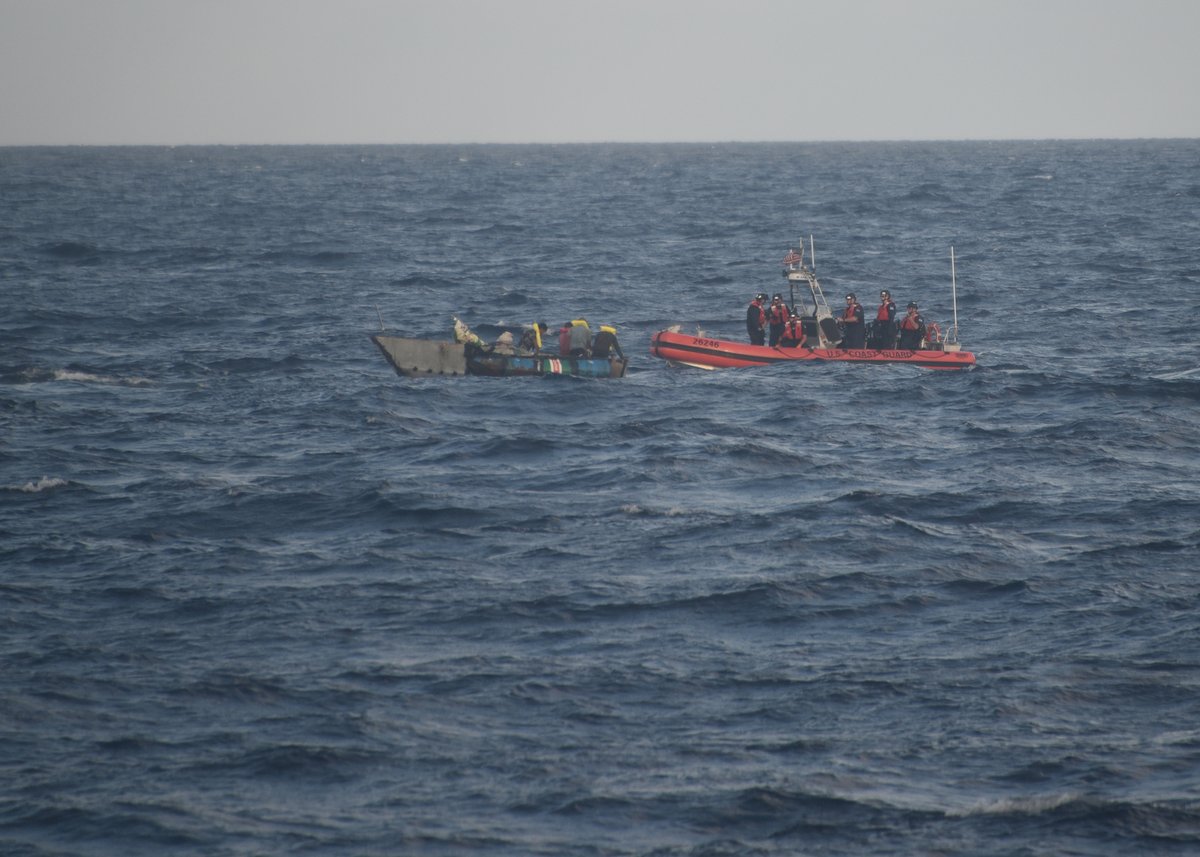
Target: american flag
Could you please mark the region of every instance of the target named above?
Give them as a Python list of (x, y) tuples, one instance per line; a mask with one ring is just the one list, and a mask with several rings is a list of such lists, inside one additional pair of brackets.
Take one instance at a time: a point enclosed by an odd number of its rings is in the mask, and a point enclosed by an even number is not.
[(783, 264), (789, 266), (798, 264), (802, 262), (802, 255), (798, 253), (793, 249), (789, 249), (788, 253), (783, 260)]

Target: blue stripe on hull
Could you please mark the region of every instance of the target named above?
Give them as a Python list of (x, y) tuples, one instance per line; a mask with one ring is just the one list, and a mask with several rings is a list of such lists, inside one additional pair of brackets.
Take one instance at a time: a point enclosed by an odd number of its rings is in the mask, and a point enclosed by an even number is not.
[(624, 367), (604, 359), (564, 358), (544, 355), (534, 356), (493, 356), (468, 359), (468, 370), (470, 374), (497, 376), (536, 376), (559, 375), (590, 378), (622, 377)]

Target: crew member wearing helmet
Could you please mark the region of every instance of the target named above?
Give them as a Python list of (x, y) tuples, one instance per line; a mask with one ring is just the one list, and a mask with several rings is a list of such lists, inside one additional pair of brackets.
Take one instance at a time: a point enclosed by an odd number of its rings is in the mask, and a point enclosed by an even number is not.
[(602, 325), (594, 338), (592, 345), (592, 354), (593, 358), (610, 359), (615, 356), (623, 360), (624, 356), (616, 337), (617, 329), (612, 325)]
[(779, 341), (789, 317), (789, 310), (780, 293), (776, 293), (773, 297), (767, 312), (767, 319), (769, 327), (769, 345), (775, 348)]
[(889, 349), (894, 347), (896, 336), (896, 326), (895, 321), (897, 309), (889, 291), (884, 290), (880, 292), (880, 305), (877, 312), (877, 316), (873, 326), (871, 347), (878, 349)]
[(806, 334), (804, 333), (802, 320), (795, 311), (791, 311), (778, 342), (780, 348), (793, 348), (803, 346), (806, 342)]
[(747, 330), (751, 343), (755, 345), (763, 345), (765, 341), (764, 328), (767, 318), (763, 304), (767, 301), (767, 295), (763, 293), (758, 293), (747, 308), (746, 320)]
[(918, 311), (918, 305), (914, 302), (909, 302), (905, 318), (900, 322), (899, 347), (906, 350), (918, 350), (925, 335), (925, 324)]
[(853, 292), (846, 295), (846, 308), (838, 320), (843, 329), (843, 337), (839, 346), (843, 349), (862, 349), (865, 345), (865, 333), (864, 310)]

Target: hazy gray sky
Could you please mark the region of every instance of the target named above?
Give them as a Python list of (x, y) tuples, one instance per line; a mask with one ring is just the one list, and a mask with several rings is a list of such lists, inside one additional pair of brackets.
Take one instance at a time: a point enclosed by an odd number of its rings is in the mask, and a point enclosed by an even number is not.
[(1200, 0), (477, 0), (0, 0), (0, 144), (668, 141), (1200, 137)]

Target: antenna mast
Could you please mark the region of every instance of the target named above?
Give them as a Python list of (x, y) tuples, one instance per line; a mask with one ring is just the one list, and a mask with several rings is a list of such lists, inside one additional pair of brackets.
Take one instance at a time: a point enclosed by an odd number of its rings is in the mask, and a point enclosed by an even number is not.
[(958, 343), (957, 299), (956, 298), (956, 272), (955, 253), (953, 245), (951, 245), (952, 285), (953, 323), (953, 332), (954, 342)]

